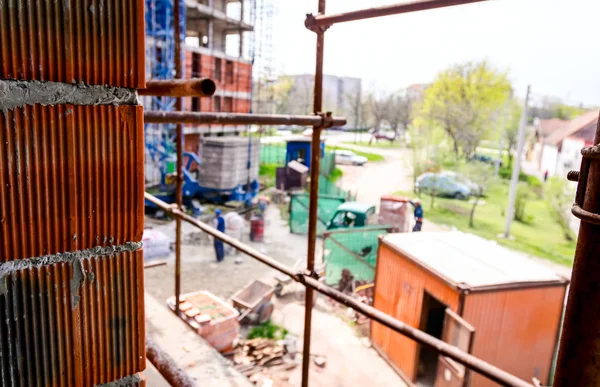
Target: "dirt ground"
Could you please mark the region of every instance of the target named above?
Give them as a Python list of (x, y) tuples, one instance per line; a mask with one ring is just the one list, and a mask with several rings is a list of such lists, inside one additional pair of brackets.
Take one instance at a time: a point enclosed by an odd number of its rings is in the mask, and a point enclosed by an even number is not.
[[(335, 315), (329, 301), (319, 296), (313, 312), (312, 339), (313, 347), (312, 354), (325, 355), (328, 364), (322, 369), (311, 363), (311, 386), (351, 386), (361, 384), (403, 386), (402, 380), (396, 374), (374, 350), (365, 345), (368, 341), (361, 339), (351, 325)], [(241, 264), (234, 263), (235, 256), (227, 255), (224, 262), (216, 263), (213, 246), (198, 235), (196, 229), (184, 224), (183, 234), (182, 293), (207, 289), (225, 300), (255, 278), (274, 284), (275, 271), (261, 263), (245, 256)], [(306, 253), (306, 236), (290, 234), (286, 223), (281, 220), (277, 206), (270, 206), (266, 214), (265, 243), (253, 243), (244, 238), (245, 242), (290, 266), (300, 259), (304, 260)], [(283, 290), (288, 293), (281, 299), (276, 300), (273, 320), (287, 329), (298, 338), (298, 349), (301, 350), (302, 342), (304, 314), (302, 285), (294, 284)], [(156, 299), (163, 302), (174, 293), (174, 263), (172, 258), (166, 266), (151, 267), (145, 271), (145, 290)], [(274, 379), (274, 386), (300, 386), (301, 367), (298, 366), (280, 379)], [(148, 218), (145, 225), (162, 231), (168, 235), (174, 236), (175, 222), (166, 223)], [(316, 253), (320, 257), (320, 247)]]
[[(222, 263), (217, 263), (215, 253), (212, 242), (201, 236), (202, 232), (189, 224), (183, 223), (182, 253), (181, 288), (182, 293), (186, 293), (201, 290), (207, 290), (224, 299), (228, 299), (237, 291), (253, 280), (273, 276), (276, 272), (265, 265), (251, 258), (241, 255), (227, 255)], [(286, 223), (280, 219), (279, 212), (273, 205), (267, 213), (265, 227), (266, 231), (264, 243), (258, 243), (250, 242), (248, 237), (249, 229), (242, 240), (258, 250), (278, 260), (287, 265), (291, 266), (300, 258), (306, 256), (306, 240), (304, 236), (290, 234)], [(174, 294), (174, 262), (172, 258), (166, 266), (160, 266), (146, 270), (145, 275), (145, 286), (147, 291), (159, 300), (165, 300)], [(146, 217), (146, 225), (163, 232), (174, 239), (175, 231), (175, 222), (165, 223)], [(239, 256), (244, 260), (241, 264), (236, 264), (234, 259)]]

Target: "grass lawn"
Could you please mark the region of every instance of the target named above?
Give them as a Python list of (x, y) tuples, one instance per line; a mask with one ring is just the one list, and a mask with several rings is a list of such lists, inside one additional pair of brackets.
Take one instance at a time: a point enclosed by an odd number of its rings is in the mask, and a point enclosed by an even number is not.
[[(503, 245), (528, 254), (551, 260), (571, 267), (575, 249), (575, 241), (566, 241), (560, 228), (555, 222), (548, 211), (543, 200), (536, 197), (531, 199), (527, 204), (525, 214), (532, 219), (529, 223), (513, 222), (511, 228), (511, 235), (515, 238), (508, 240), (498, 236), (504, 232), (505, 218), (504, 212), (507, 205), (508, 189), (508, 183), (502, 182), (488, 189), (486, 197), (482, 198), (475, 213), (474, 228), (469, 227), (469, 213), (472, 206), (470, 202), (436, 197), (434, 201), (434, 208), (431, 208), (431, 198), (427, 195), (422, 195), (422, 202), (426, 219), (441, 225), (455, 226), (460, 231), (469, 232), (491, 240), (495, 240)], [(414, 193), (398, 192), (398, 194), (406, 196), (414, 195)]]
[(357, 155), (361, 156), (366, 157), (368, 161), (373, 162), (378, 162), (383, 161), (385, 160), (384, 156), (375, 153), (363, 152), (348, 148), (337, 146), (326, 146), (326, 151), (330, 152), (336, 150), (346, 150), (351, 151)]
[(381, 140), (377, 142), (373, 141), (370, 145), (368, 141), (361, 141), (355, 142), (349, 141), (343, 143), (345, 144), (354, 145), (364, 147), (384, 149), (394, 149), (401, 148), (403, 144), (399, 141), (391, 142), (383, 140)]

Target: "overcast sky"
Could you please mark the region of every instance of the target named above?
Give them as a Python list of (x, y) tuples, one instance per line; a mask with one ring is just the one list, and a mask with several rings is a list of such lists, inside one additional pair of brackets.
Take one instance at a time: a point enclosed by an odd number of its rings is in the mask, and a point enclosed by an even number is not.
[[(470, 60), (487, 59), (498, 68), (509, 70), (509, 75), (518, 95), (524, 95), (527, 84), (531, 84), (534, 95), (550, 95), (575, 104), (600, 105), (600, 57), (598, 17), (600, 13), (600, 0), (495, 0), (479, 3), (334, 25), (327, 31), (325, 41), (325, 74), (363, 78), (363, 87), (389, 91), (402, 88), (414, 83), (427, 83), (433, 80), (437, 72), (452, 64)], [(279, 72), (289, 74), (314, 73), (316, 35), (304, 27), (305, 13), (316, 13), (317, 0), (279, 0), (278, 14), (274, 24), (274, 59)], [(327, 0), (327, 14), (336, 13), (399, 2), (392, 0)]]

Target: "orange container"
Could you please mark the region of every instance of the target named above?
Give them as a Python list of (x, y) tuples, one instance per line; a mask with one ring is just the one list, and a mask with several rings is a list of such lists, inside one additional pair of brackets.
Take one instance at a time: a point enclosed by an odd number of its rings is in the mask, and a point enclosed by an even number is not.
[[(470, 234), (458, 232), (390, 233), (380, 240), (375, 278), (374, 307), (416, 328), (424, 331), (464, 350), (524, 380), (539, 379), (544, 386), (548, 384), (552, 361), (557, 345), (561, 318), (568, 281), (540, 264), (495, 243)], [(438, 374), (438, 381), (469, 377), (469, 372), (453, 365), (452, 361), (429, 351), (412, 340), (376, 322), (372, 322), (371, 337), (374, 346), (409, 383), (418, 383)], [(471, 386), (496, 386), (497, 384), (476, 373), (471, 373)]]

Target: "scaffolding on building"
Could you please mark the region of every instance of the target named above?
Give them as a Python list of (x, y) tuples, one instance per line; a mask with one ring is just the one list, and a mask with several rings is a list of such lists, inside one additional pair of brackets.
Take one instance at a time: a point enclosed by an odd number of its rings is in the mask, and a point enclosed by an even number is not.
[(254, 31), (251, 36), (250, 43), (250, 55), (253, 65), (252, 112), (260, 114), (272, 114), (276, 113), (275, 104), (272, 93), (270, 93), (270, 87), (276, 80), (276, 73), (274, 68), (273, 51), (273, 21), (278, 11), (278, 0), (255, 0), (251, 8), (251, 17), (254, 27)]
[[(145, 0), (146, 68), (146, 74), (149, 79), (160, 80), (173, 79), (175, 75), (175, 63), (174, 4), (173, 0)], [(160, 179), (165, 173), (161, 174), (160, 168), (167, 168), (164, 172), (171, 173), (175, 170), (175, 124), (145, 124), (144, 130), (145, 148), (145, 176), (147, 188), (166, 183)], [(145, 110), (174, 111), (176, 98), (163, 96), (154, 96), (152, 97), (143, 97), (142, 100)], [(186, 27), (185, 8), (185, 0), (179, 0), (181, 13), (180, 23), (180, 32), (181, 40), (185, 40)]]

